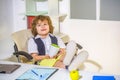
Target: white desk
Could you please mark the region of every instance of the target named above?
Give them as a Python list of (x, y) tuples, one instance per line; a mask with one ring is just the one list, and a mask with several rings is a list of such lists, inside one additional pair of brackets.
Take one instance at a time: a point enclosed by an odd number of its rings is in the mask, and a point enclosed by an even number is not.
[[(29, 69), (34, 67), (38, 67), (43, 68), (43, 67), (35, 65), (28, 64), (18, 63), (16, 64), (21, 64), (21, 67), (17, 69), (17, 70), (10, 74), (0, 74), (0, 80), (14, 80), (19, 76)], [(56, 73), (49, 78), (49, 80), (71, 80), (69, 76), (69, 72), (65, 69), (59, 69)], [(90, 72), (80, 71), (79, 72), (82, 77), (82, 78), (79, 79), (82, 80), (92, 80), (92, 76), (95, 75), (108, 75), (106, 74), (94, 73)], [(3, 63), (6, 64), (4, 63), (9, 64), (14, 64), (14, 62), (4, 61), (0, 61), (0, 63)], [(119, 75), (114, 75), (116, 79), (116, 80), (120, 80), (120, 75), (118, 76)]]

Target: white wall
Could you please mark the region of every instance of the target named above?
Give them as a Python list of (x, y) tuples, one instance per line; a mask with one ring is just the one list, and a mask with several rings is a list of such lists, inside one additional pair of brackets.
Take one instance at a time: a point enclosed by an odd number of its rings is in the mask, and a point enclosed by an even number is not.
[(26, 8), (25, 10), (26, 6), (25, 4), (26, 4), (25, 0), (13, 0), (13, 13), (14, 17), (13, 15), (14, 20), (13, 18), (14, 22), (13, 20), (13, 25), (14, 29), (13, 27), (13, 32), (15, 32), (23, 29), (27, 29), (27, 18), (25, 14), (26, 12)]
[(0, 59), (3, 59), (11, 56), (13, 51), (13, 48), (10, 47), (13, 47), (13, 44), (11, 39), (10, 36), (13, 30), (13, 7), (12, 0), (0, 0), (0, 12), (1, 10), (0, 15), (1, 15), (0, 18)]
[[(6, 0), (0, 0), (0, 12), (1, 10), (0, 15), (1, 15), (0, 18), (0, 38), (5, 38), (5, 37), (11, 35), (8, 33), (12, 32), (12, 28), (11, 28), (13, 25), (13, 12), (12, 5), (12, 1)], [(7, 4), (8, 6), (6, 6)], [(9, 6), (9, 8), (7, 7)], [(5, 36), (5, 35), (6, 35), (7, 36)]]
[(94, 21), (78, 20), (66, 20), (63, 25), (63, 29), (62, 31), (70, 36), (71, 40), (74, 40), (83, 46), (85, 50), (86, 49), (89, 53), (89, 58), (98, 62), (103, 68), (104, 69), (100, 72), (111, 73), (120, 74), (120, 63), (118, 62), (120, 59), (119, 60), (120, 53), (119, 55), (120, 51), (120, 31), (119, 31), (120, 29), (119, 24), (120, 26), (120, 22), (101, 21)]
[[(74, 19), (70, 19), (69, 17), (70, 13), (69, 2), (71, 1), (67, 0), (65, 0), (62, 2), (67, 4), (64, 6), (66, 10), (68, 15), (64, 22), (62, 24), (61, 28), (62, 32), (67, 34), (69, 35), (71, 40), (74, 40), (83, 46), (83, 48), (89, 52), (89, 59), (93, 60), (99, 63), (102, 67), (101, 73), (119, 74), (120, 74), (120, 62), (119, 64), (120, 58), (119, 59), (120, 53), (120, 21), (101, 21), (97, 19), (98, 20), (88, 20)], [(94, 70), (94, 66), (89, 65), (91, 64), (87, 64), (85, 65), (88, 71)]]

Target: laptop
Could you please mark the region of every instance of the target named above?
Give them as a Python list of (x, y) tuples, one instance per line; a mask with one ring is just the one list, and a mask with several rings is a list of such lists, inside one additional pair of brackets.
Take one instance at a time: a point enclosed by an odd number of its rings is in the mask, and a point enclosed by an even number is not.
[(0, 64), (0, 75), (1, 73), (8, 74), (9, 74), (13, 72), (21, 66), (22, 65), (16, 64)]

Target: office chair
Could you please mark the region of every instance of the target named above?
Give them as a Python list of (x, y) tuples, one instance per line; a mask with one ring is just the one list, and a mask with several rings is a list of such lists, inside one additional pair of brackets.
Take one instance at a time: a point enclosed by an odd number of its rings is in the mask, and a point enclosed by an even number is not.
[[(15, 52), (12, 54), (16, 55), (16, 56), (18, 60), (18, 62), (26, 63), (33, 59), (27, 52), (28, 52), (27, 47), (27, 43), (30, 37), (34, 37), (33, 36), (31, 32), (31, 29), (23, 29), (25, 30), (21, 30), (13, 33), (12, 34), (11, 36), (14, 42), (14, 48)], [(82, 46), (78, 44), (76, 45), (79, 47), (77, 48), (82, 49)], [(66, 42), (65, 44), (67, 44)]]
[[(15, 52), (13, 54), (17, 57), (18, 61), (19, 62), (23, 63), (27, 63), (34, 64), (35, 63), (34, 60), (30, 54), (28, 54), (27, 45), (29, 43), (27, 43), (30, 37), (34, 37), (33, 36), (31, 32), (31, 29), (24, 29), (26, 30), (21, 30), (13, 33), (11, 36), (15, 44), (14, 43), (14, 48)], [(83, 50), (82, 49), (84, 48), (79, 44), (73, 41), (70, 41), (64, 44), (66, 44), (66, 55), (64, 61), (63, 61), (66, 66), (67, 64), (68, 70), (77, 69), (79, 66), (80, 65), (87, 60), (88, 56), (88, 52), (85, 50)], [(78, 51), (80, 50), (83, 51), (79, 52)], [(74, 63), (71, 63), (72, 62)]]

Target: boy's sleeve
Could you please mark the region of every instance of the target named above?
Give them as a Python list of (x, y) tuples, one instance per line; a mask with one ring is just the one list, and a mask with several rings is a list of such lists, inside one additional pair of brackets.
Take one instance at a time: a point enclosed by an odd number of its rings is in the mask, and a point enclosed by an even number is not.
[(34, 38), (30, 38), (28, 41), (28, 52), (29, 54), (34, 53), (38, 53), (37, 46), (33, 39)]

